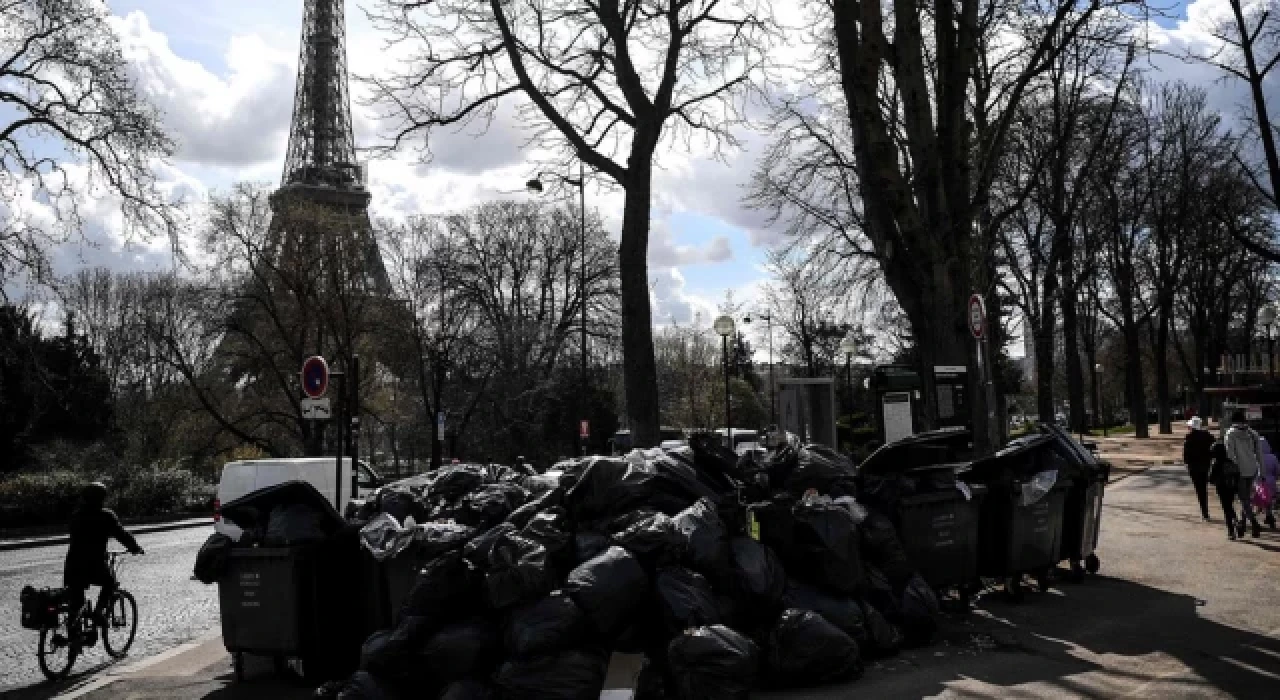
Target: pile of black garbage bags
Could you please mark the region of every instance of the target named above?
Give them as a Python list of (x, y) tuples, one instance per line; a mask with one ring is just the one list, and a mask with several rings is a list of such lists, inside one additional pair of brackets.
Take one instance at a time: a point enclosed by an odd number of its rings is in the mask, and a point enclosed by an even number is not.
[(359, 670), (347, 680), (320, 688), (317, 694), (353, 700), (409, 697), (546, 699), (599, 697), (612, 651), (645, 655), (636, 698), (745, 698), (753, 688), (790, 688), (846, 681), (860, 677), (866, 660), (892, 655), (904, 646), (928, 644), (936, 628), (938, 603), (933, 591), (914, 571), (888, 518), (868, 511), (855, 500), (853, 464), (830, 449), (791, 442), (760, 460), (739, 458), (709, 438), (695, 438), (687, 449), (635, 451), (624, 458), (594, 457), (560, 463), (544, 474), (507, 466), (453, 465), (382, 490), (360, 512), (362, 545), (383, 564), (413, 556), (415, 579), (385, 628), (364, 640)]

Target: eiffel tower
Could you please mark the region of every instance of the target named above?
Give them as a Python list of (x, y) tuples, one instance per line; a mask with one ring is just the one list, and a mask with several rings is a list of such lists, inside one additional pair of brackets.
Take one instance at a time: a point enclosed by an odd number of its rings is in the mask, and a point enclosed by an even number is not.
[[(296, 413), (302, 389), (289, 382), (307, 355), (326, 355), (334, 369), (349, 369), (352, 354), (360, 354), (366, 368), (374, 368), (379, 354), (369, 341), (372, 325), (406, 322), (405, 311), (390, 303), (391, 284), (371, 226), (365, 168), (357, 163), (351, 115), (346, 58), (344, 0), (305, 0), (299, 67), (289, 140), (280, 187), (270, 196), (271, 221), (262, 245), (251, 253), (250, 277), (241, 290), (217, 353), (223, 376), (248, 400), (271, 407), (277, 417), (284, 408), (282, 391), (289, 393)], [(308, 454), (321, 454), (326, 437), (324, 424), (300, 419), (302, 441)]]
[(299, 67), (289, 141), (280, 189), (272, 196), (274, 255), (307, 254), (309, 247), (304, 225), (292, 216), (297, 207), (310, 205), (337, 215), (330, 218), (347, 226), (358, 247), (354, 253), (360, 256), (366, 273), (365, 286), (374, 293), (389, 297), (390, 287), (386, 270), (372, 234), (368, 211), (370, 195), (365, 186), (366, 171), (357, 161), (350, 106), (346, 57), (345, 0), (305, 0)]

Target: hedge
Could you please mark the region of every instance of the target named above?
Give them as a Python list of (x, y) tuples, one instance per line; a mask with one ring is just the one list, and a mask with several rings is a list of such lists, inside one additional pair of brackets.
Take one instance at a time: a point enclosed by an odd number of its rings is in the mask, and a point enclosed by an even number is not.
[(109, 485), (108, 505), (123, 519), (182, 513), (208, 513), (215, 488), (197, 478), (189, 471), (178, 468), (118, 473), (108, 476), (65, 470), (36, 473), (19, 473), (0, 479), (0, 528), (65, 524), (78, 503), (81, 491), (87, 483), (99, 479)]

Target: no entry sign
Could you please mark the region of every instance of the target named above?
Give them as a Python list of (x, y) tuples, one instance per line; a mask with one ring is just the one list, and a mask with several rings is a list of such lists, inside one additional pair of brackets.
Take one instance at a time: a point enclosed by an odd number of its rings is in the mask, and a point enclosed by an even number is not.
[(969, 327), (974, 338), (980, 340), (984, 337), (985, 329), (985, 307), (982, 296), (976, 293), (971, 295), (968, 305), (968, 319)]
[(330, 375), (329, 368), (323, 357), (313, 356), (307, 359), (302, 366), (301, 377), (303, 390), (306, 396), (315, 399), (323, 397), (327, 390)]

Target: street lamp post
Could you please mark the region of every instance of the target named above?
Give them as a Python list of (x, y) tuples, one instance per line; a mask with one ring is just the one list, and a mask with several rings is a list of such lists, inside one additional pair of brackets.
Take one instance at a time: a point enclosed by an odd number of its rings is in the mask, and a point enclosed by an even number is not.
[(858, 349), (857, 342), (853, 335), (851, 330), (841, 341), (838, 350), (846, 356), (846, 380), (850, 415), (852, 415), (853, 398), (852, 379), (851, 369), (852, 365), (852, 360)]
[[(774, 373), (773, 342), (773, 338), (771, 326), (772, 318), (770, 314), (758, 314), (755, 316), (766, 321), (768, 340), (769, 366), (770, 390), (770, 426), (777, 426), (776, 407), (776, 385)], [(747, 315), (744, 319), (744, 323), (752, 323), (752, 315)]]
[(733, 450), (730, 390), (730, 379), (728, 339), (734, 333), (735, 325), (733, 318), (728, 315), (722, 315), (715, 320), (713, 326), (714, 331), (722, 337), (725, 397), (726, 429), (728, 447)]
[(1100, 391), (1100, 378), (1104, 367), (1098, 362), (1095, 366), (1095, 391), (1099, 398), (1099, 418), (1102, 424), (1102, 428), (1104, 433), (1104, 438), (1107, 437), (1107, 421), (1105, 417), (1106, 410), (1105, 407), (1105, 400)]
[(1275, 363), (1273, 353), (1274, 342), (1272, 328), (1275, 325), (1277, 317), (1277, 310), (1269, 304), (1260, 311), (1259, 319), (1266, 331), (1267, 335), (1268, 351), (1267, 355), (1268, 365), (1268, 379), (1274, 382), (1275, 378)]
[[(589, 386), (588, 363), (587, 315), (587, 302), (586, 285), (588, 260), (585, 212), (585, 165), (579, 160), (579, 177), (575, 179), (566, 177), (561, 179), (568, 185), (577, 187), (579, 192), (580, 216), (580, 241), (581, 263), (579, 274), (579, 293), (581, 308), (580, 337), (580, 382), (579, 400), (582, 405), (582, 411), (585, 415), (587, 390)], [(542, 193), (545, 189), (540, 179), (534, 178), (526, 183), (527, 190), (536, 193)], [(582, 438), (579, 453), (586, 454), (586, 438)], [(588, 418), (583, 415), (582, 421)]]

